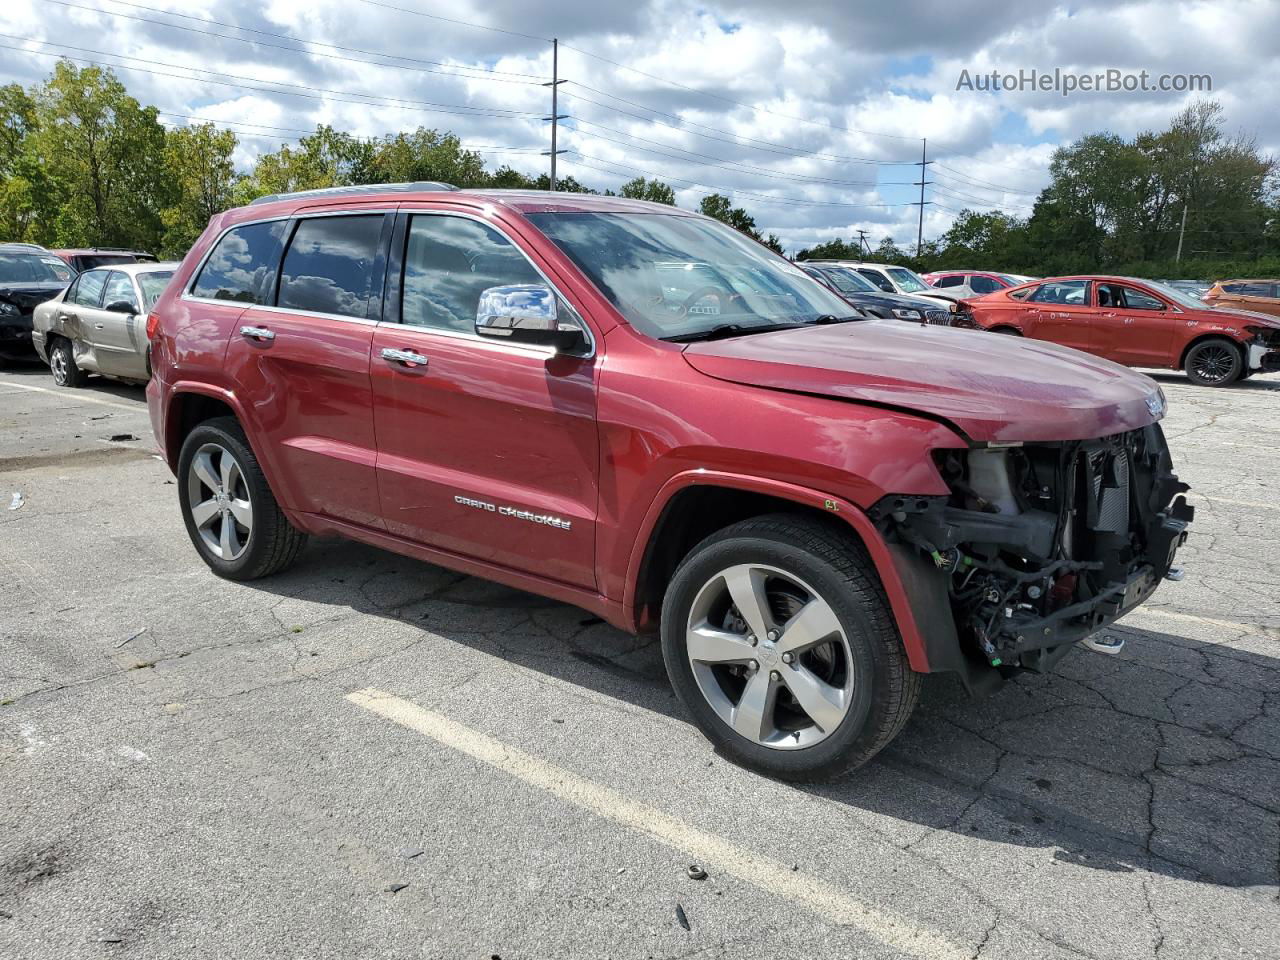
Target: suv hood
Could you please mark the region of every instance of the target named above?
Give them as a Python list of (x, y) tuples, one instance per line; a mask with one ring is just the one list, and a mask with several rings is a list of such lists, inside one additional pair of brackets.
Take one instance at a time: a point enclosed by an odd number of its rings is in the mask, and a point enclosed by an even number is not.
[(919, 310), (938, 309), (943, 306), (935, 299), (911, 295), (892, 294), (878, 291), (874, 292), (851, 292), (838, 294), (843, 298), (859, 306), (867, 305), (891, 310), (895, 308), (911, 308)]
[(1053, 344), (974, 331), (895, 321), (872, 320), (764, 333), (688, 345), (682, 353), (691, 367), (708, 376), (751, 386), (851, 400), (913, 411), (950, 423), (973, 441), (995, 442), (1075, 440), (1112, 435), (1148, 425), (1163, 415), (1164, 399), (1158, 386), (1149, 378), (1114, 363)]

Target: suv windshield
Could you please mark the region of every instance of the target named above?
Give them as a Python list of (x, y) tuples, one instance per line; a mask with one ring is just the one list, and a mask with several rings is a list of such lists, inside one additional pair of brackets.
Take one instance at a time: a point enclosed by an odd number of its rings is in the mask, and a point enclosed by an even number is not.
[(35, 254), (15, 253), (0, 254), (0, 283), (47, 282), (62, 282), (69, 279), (69, 271), (64, 268), (61, 275), (45, 258)]
[(929, 290), (928, 285), (911, 270), (900, 267), (889, 267), (885, 270), (901, 290), (907, 293), (912, 293)]
[(738, 333), (784, 325), (814, 323), (833, 317), (848, 317), (852, 311), (847, 304), (785, 259), (778, 257), (733, 229), (715, 222), (681, 215), (614, 213), (533, 213), (528, 218), (574, 262), (637, 330), (658, 339), (689, 338), (723, 329)]

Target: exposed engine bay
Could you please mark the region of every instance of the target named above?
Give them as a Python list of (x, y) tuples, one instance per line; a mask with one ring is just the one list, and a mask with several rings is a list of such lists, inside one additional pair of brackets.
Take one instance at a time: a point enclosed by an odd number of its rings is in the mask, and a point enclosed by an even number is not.
[[(1071, 646), (1146, 599), (1173, 568), (1174, 553), (1185, 540), (1194, 511), (1181, 494), (1189, 488), (1174, 473), (1161, 427), (1154, 425), (1106, 438), (1027, 445), (991, 446), (936, 452), (938, 467), (952, 493), (949, 497), (886, 497), (873, 508), (872, 517), (898, 547), (899, 563), (914, 552), (913, 579), (937, 607), (942, 602), (943, 588), (963, 656), (1006, 672), (1011, 668), (1049, 669)], [(947, 626), (936, 609), (926, 627), (937, 633)]]

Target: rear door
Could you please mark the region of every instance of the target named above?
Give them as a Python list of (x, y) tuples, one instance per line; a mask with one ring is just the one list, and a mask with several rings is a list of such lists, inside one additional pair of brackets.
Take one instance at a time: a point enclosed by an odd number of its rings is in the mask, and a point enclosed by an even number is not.
[(1090, 303), (1090, 283), (1084, 280), (1063, 280), (1043, 283), (1023, 301), (1025, 305), (1023, 329), (1026, 335), (1088, 352), (1094, 352), (1092, 328), (1095, 309)]
[[(95, 311), (89, 330), (99, 362), (101, 372), (119, 376), (146, 379), (145, 353), (146, 349), (145, 324), (138, 295), (131, 277), (122, 271), (112, 270), (107, 273), (101, 308)], [(107, 309), (128, 303), (129, 311)]]
[(289, 505), (294, 509), (371, 527), (382, 527), (375, 471), (376, 450), (369, 373), (369, 356), (376, 315), (380, 312), (385, 263), (385, 244), (391, 221), (383, 208), (322, 215), (299, 215), (285, 229), (286, 244), (274, 293), (242, 313), (228, 344), (225, 365), (242, 401), (252, 409), (260, 444), (270, 450)]
[[(598, 494), (598, 441), (595, 415), (598, 366), (594, 356), (567, 356), (542, 347), (498, 342), (475, 335), (474, 325), (480, 292), (496, 285), (549, 283), (539, 267), (506, 235), (490, 223), (463, 214), (403, 210), (391, 248), (387, 308), (374, 336), (371, 372), (378, 446), (378, 479), (388, 531), (441, 550), (579, 586), (594, 587), (594, 533)], [(561, 297), (561, 310), (573, 311)]]
[(79, 276), (56, 314), (59, 328), (73, 343), (73, 352), (79, 365), (96, 372), (101, 368), (101, 361), (95, 346), (95, 326), (107, 277), (107, 270), (89, 270)]

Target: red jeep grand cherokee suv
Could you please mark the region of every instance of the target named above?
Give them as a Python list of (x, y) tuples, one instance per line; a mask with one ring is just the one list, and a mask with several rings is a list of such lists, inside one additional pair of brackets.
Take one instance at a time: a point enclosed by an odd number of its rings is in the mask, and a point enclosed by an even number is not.
[(1165, 398), (1149, 378), (1066, 349), (945, 328), (851, 317), (849, 306), (793, 265), (719, 222), (670, 207), (616, 198), (531, 192), (467, 191), (423, 184), (331, 190), (268, 198), (213, 218), (155, 309), (149, 405), (157, 438), (177, 478), (181, 509), (195, 549), (218, 575), (243, 581), (280, 571), (296, 558), (306, 534), (337, 534), (582, 606), (625, 631), (658, 630), (673, 687), (703, 731), (736, 760), (780, 777), (817, 780), (864, 763), (901, 729), (917, 699), (920, 673), (952, 670), (976, 693), (1017, 669), (1046, 670), (1073, 644), (1144, 600), (1167, 573), (1191, 517), (1159, 426)]

